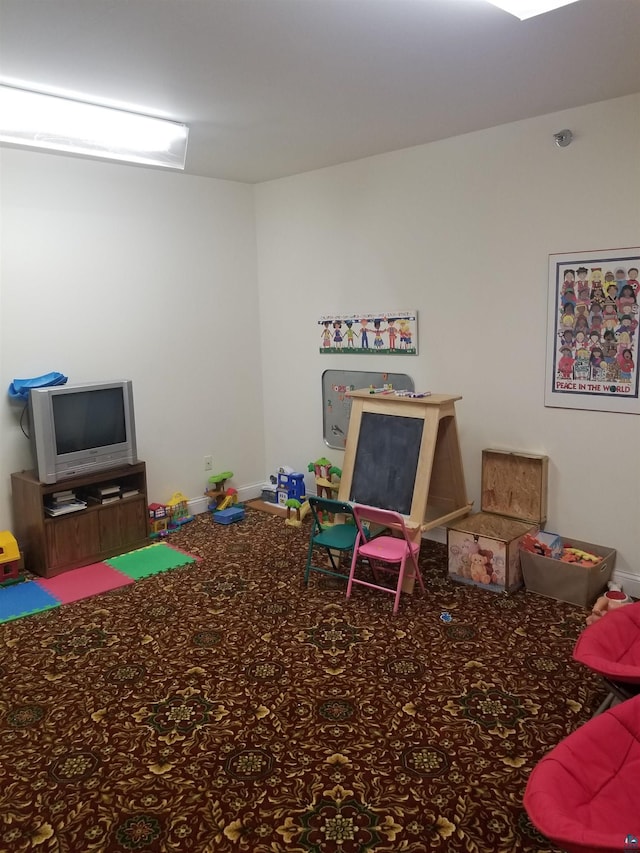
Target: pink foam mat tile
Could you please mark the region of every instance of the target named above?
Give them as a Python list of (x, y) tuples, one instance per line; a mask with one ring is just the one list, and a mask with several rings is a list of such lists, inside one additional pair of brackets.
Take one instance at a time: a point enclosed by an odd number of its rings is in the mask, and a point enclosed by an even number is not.
[(101, 562), (64, 572), (57, 576), (49, 579), (41, 578), (36, 581), (39, 586), (51, 594), (62, 604), (73, 602), (133, 583), (133, 579), (128, 577), (105, 563)]

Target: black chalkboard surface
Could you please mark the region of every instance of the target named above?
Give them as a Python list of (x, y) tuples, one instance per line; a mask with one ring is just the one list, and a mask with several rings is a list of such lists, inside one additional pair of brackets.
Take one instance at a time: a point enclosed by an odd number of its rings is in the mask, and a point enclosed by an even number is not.
[(397, 511), (405, 516), (410, 514), (418, 461), (424, 425), (424, 419), (363, 412), (361, 421), (351, 486), (350, 501)]

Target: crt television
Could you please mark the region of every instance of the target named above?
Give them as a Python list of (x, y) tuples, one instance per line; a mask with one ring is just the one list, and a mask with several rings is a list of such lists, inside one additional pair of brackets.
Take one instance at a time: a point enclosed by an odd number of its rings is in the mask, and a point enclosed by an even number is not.
[(137, 462), (137, 455), (132, 384), (131, 380), (117, 380), (31, 389), (29, 397), (30, 434), (38, 479), (45, 484)]

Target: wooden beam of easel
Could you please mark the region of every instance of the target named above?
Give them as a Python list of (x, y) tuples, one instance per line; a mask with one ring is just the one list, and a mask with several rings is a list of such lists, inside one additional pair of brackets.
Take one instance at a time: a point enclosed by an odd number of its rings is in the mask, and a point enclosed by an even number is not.
[(433, 395), (415, 398), (385, 394), (371, 394), (368, 389), (350, 392), (352, 406), (338, 499), (364, 503), (401, 512), (407, 519), (407, 525), (417, 538), (425, 531), (445, 524), (470, 512), (473, 503), (468, 502), (456, 423), (455, 403), (460, 397), (445, 395)]

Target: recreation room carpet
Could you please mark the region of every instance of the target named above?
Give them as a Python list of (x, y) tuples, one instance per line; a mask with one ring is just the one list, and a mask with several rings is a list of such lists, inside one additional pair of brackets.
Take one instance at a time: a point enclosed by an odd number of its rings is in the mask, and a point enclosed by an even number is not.
[(99, 594), (150, 576), (157, 573), (167, 571), (193, 562), (197, 559), (165, 542), (157, 542), (147, 546), (104, 561), (64, 572), (48, 579), (33, 576), (27, 571), (24, 581), (0, 588), (0, 623), (20, 618)]
[[(528, 774), (546, 751), (588, 719), (606, 695), (598, 679), (569, 659), (586, 614), (581, 609), (520, 592), (508, 597), (451, 582), (447, 576), (446, 547), (425, 541), (420, 555), (428, 595), (403, 596), (398, 617), (391, 616), (392, 597), (360, 586), (347, 603), (343, 581), (312, 575), (308, 590), (302, 584), (309, 528), (291, 529), (279, 517), (248, 509), (244, 522), (217, 526), (206, 513), (170, 537), (171, 544), (201, 559), (195, 562), (80, 601), (0, 625), (0, 850), (69, 853), (136, 851), (143, 853), (345, 853), (386, 852), (545, 853), (557, 850), (531, 827), (521, 803)], [(454, 617), (448, 625), (439, 619), (444, 609)]]

